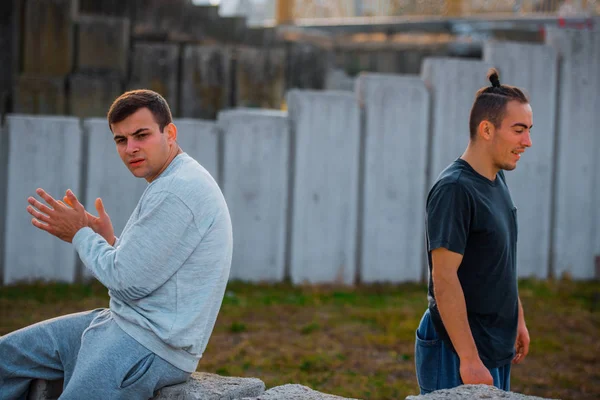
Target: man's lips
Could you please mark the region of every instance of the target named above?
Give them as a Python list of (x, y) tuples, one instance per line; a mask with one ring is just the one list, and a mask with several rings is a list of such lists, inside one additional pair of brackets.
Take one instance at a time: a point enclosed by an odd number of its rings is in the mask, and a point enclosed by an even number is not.
[(133, 166), (137, 166), (141, 164), (144, 160), (143, 158), (136, 158), (129, 161), (129, 165)]

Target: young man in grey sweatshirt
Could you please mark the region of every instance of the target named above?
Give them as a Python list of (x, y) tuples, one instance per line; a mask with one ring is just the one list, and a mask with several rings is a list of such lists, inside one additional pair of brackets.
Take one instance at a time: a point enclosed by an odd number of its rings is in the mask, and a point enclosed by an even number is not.
[(34, 226), (73, 244), (84, 264), (109, 291), (110, 308), (78, 313), (44, 321), (0, 337), (0, 399), (15, 399), (25, 397), (32, 379), (64, 380), (62, 399), (149, 399), (159, 388), (185, 381), (196, 368), (211, 335), (222, 301), (230, 270), (232, 251), (232, 228), (228, 209), (218, 185), (201, 165), (181, 150), (177, 143), (177, 128), (173, 123), (168, 104), (162, 96), (149, 90), (138, 90), (125, 93), (115, 100), (108, 114), (108, 122), (120, 157), (134, 176), (146, 179), (149, 183), (119, 238), (115, 237), (112, 225), (100, 199), (96, 200), (98, 218), (88, 213), (69, 189), (61, 202), (39, 188), (36, 192), (47, 204), (30, 197), (28, 209)]

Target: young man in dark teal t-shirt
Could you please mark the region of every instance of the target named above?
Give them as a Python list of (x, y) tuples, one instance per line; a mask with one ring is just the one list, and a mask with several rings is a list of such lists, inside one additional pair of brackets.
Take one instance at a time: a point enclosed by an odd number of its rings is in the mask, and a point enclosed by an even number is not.
[(489, 76), (492, 86), (478, 90), (470, 115), (470, 140), (465, 152), (441, 173), (428, 194), (426, 208), (426, 226), (429, 272), (428, 307), (416, 332), (415, 358), (417, 377), (422, 394), (463, 384), (489, 384), (504, 390), (510, 390), (510, 363), (520, 363), (527, 355), (530, 341), (518, 293), (516, 262), (517, 234), (517, 210), (510, 196), (503, 170), (513, 170), (525, 149), (531, 146), (532, 111), (527, 98), (519, 88), (500, 84), (497, 71), (492, 69)]

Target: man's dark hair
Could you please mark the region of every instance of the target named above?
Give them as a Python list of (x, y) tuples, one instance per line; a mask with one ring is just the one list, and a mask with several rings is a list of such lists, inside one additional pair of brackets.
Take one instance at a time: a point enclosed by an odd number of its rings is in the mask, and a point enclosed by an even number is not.
[(140, 109), (145, 108), (149, 109), (162, 132), (166, 126), (172, 122), (172, 115), (167, 102), (161, 95), (151, 90), (145, 89), (139, 89), (125, 92), (114, 101), (109, 110), (107, 116), (109, 127), (112, 132), (112, 125), (122, 121)]
[(490, 121), (495, 127), (499, 127), (504, 119), (507, 103), (511, 101), (517, 101), (523, 104), (529, 103), (529, 100), (522, 90), (513, 86), (500, 84), (498, 71), (494, 68), (491, 68), (487, 75), (492, 85), (487, 87), (484, 87), (477, 91), (475, 100), (471, 109), (469, 122), (470, 136), (472, 140), (476, 138), (478, 126), (484, 120)]

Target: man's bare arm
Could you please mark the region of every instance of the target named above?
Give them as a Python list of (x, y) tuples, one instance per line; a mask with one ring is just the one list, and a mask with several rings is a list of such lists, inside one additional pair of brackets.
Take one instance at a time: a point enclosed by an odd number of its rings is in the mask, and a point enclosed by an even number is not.
[(464, 294), (458, 278), (457, 272), (462, 260), (462, 255), (443, 248), (438, 248), (432, 252), (432, 276), (436, 301), (443, 323), (460, 358), (460, 373), (464, 384), (484, 384), (493, 385), (493, 379), (489, 371), (483, 364), (479, 356), (468, 321)]

